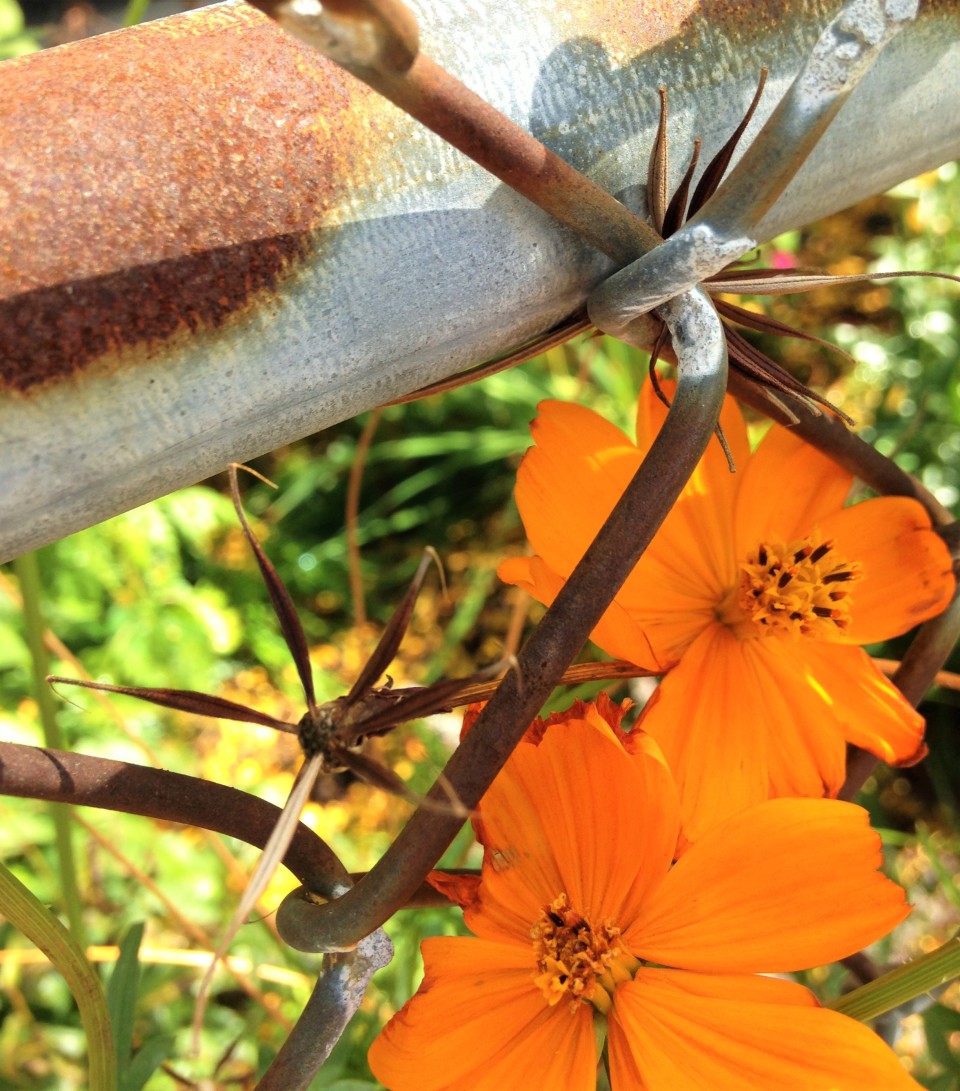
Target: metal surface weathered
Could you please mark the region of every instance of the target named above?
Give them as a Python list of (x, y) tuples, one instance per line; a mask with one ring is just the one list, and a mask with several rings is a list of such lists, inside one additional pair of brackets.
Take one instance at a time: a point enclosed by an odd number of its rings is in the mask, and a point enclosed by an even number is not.
[[(0, 559), (31, 548), (313, 431), (517, 344), (571, 314), (614, 265), (482, 170), (243, 3), (234, 2), (4, 63), (0, 73)], [(627, 5), (611, 0), (550, 5), (542, 0), (415, 2), (423, 50), (556, 152), (633, 207), (643, 207), (643, 179), (658, 115), (658, 85), (671, 89), (671, 146), (681, 150), (701, 135), (705, 162), (727, 137), (749, 103), (761, 65), (771, 67), (769, 86), (744, 146), (770, 113), (839, 3), (667, 3)], [(889, 46), (757, 230), (761, 239), (818, 217), (959, 154), (960, 3), (941, 0), (922, 5), (920, 17)]]

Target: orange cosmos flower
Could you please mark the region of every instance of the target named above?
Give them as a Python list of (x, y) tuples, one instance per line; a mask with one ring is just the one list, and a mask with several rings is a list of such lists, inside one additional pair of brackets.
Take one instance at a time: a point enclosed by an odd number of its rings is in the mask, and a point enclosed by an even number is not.
[[(923, 757), (923, 720), (857, 645), (894, 637), (942, 611), (955, 591), (950, 556), (919, 502), (904, 498), (876, 498), (844, 509), (852, 475), (784, 428), (775, 425), (752, 455), (739, 407), (728, 397), (720, 419), (738, 469), (732, 474), (718, 443), (713, 442), (665, 523), (595, 630), (592, 638), (609, 654), (666, 674), (641, 723), (659, 743), (679, 785), (686, 835), (694, 841), (723, 817), (771, 796), (829, 796), (837, 794), (845, 774), (845, 742), (854, 743), (892, 764), (909, 764)], [(543, 402), (532, 429), (536, 445), (527, 452), (518, 474), (516, 501), (536, 557), (510, 559), (500, 566), (500, 577), (550, 604), (643, 459), (666, 414), (648, 382), (640, 397), (636, 444), (596, 413), (571, 403)]]
[(829, 962), (859, 949), (899, 923), (908, 911), (901, 889), (877, 872), (881, 848), (862, 808), (834, 800), (784, 799), (763, 802), (718, 826), (671, 865), (678, 844), (679, 802), (670, 774), (649, 736), (619, 730), (622, 709), (602, 699), (532, 727), (485, 796), (473, 823), (485, 853), (480, 879), (437, 879), (436, 884), (456, 897), (476, 938), (431, 938), (422, 945), (426, 973), (419, 991), (386, 1027), (368, 1054), (374, 1075), (393, 1091), (507, 1091), (516, 1087), (592, 1089), (605, 1033), (613, 1091), (700, 1091), (711, 1088), (805, 1091), (918, 1088), (890, 1050), (865, 1026), (820, 1006), (810, 991), (790, 981), (751, 975), (784, 972)]

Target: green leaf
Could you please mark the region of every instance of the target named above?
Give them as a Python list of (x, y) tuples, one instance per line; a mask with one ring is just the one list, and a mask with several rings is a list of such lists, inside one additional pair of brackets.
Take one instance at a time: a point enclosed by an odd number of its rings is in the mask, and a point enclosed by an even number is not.
[(174, 1036), (163, 1035), (148, 1039), (137, 1052), (132, 1061), (123, 1074), (120, 1083), (120, 1091), (140, 1091), (152, 1075), (163, 1062), (173, 1054), (175, 1043)]
[(951, 1046), (949, 1040), (950, 1036), (960, 1031), (960, 1013), (941, 1004), (934, 1004), (922, 1015), (929, 1051), (932, 1058), (946, 1070), (947, 1074), (955, 1078), (960, 1075), (960, 1056)]
[(143, 21), (149, 8), (150, 0), (128, 0), (122, 22), (122, 27), (131, 27)]
[(134, 1020), (139, 987), (140, 967), (138, 954), (144, 930), (144, 922), (138, 922), (130, 927), (121, 940), (119, 956), (107, 987), (107, 999), (111, 1022), (113, 1028), (118, 1069), (122, 1074), (128, 1066), (132, 1051)]

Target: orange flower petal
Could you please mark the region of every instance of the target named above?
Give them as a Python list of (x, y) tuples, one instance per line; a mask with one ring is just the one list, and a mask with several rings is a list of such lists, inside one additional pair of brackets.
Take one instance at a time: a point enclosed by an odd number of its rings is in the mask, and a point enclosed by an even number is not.
[[(712, 444), (649, 549), (616, 598), (633, 620), (615, 616), (594, 634), (595, 641), (611, 654), (649, 666), (669, 667), (710, 618), (716, 605), (736, 579), (737, 567), (732, 547), (733, 500), (737, 483), (718, 444)], [(639, 466), (641, 453), (617, 429), (580, 406), (546, 401), (533, 428), (537, 446), (527, 452), (517, 477), (516, 499), (532, 548), (559, 579), (567, 579)], [(736, 404), (728, 398), (722, 419), (740, 460), (747, 461), (746, 432)], [(656, 622), (656, 639), (637, 647), (635, 633)], [(540, 599), (544, 592), (534, 585), (532, 592)]]
[(866, 749), (889, 764), (912, 764), (921, 759), (926, 751), (923, 741), (925, 721), (861, 648), (810, 643), (804, 650), (804, 663), (809, 676), (814, 682), (848, 742)]
[(368, 1061), (376, 1078), (393, 1091), (452, 1091), (468, 1087), (480, 1091), (499, 1091), (512, 1086), (548, 1086), (593, 1089), (597, 1062), (590, 1005), (582, 1005), (573, 1012), (564, 1002), (549, 1008), (533, 982), (535, 966), (528, 938), (526, 947), (447, 937), (426, 940), (422, 946), (426, 973), (419, 991), (388, 1024), (369, 1050)]
[(608, 1026), (612, 1087), (617, 1091), (641, 1087), (648, 1091), (701, 1091), (705, 1088), (736, 1088), (743, 1091), (861, 1091), (865, 1088), (882, 1088), (886, 1091), (918, 1091), (919, 1086), (904, 1071), (895, 1054), (869, 1028), (835, 1012), (820, 1007), (808, 991), (793, 983), (769, 978), (715, 977), (645, 968), (615, 993), (613, 1015)]
[(453, 903), (463, 908), (475, 902), (477, 898), (480, 879), (480, 875), (457, 875), (434, 871), (427, 874), (427, 882), (440, 893), (446, 897)]
[(615, 738), (609, 726), (594, 712), (592, 721), (574, 720), (549, 726), (539, 744), (521, 743), (484, 797), (480, 807), (478, 835), (485, 846), (484, 867), (478, 902), (465, 911), (467, 926), (485, 938), (529, 943), (530, 930), (546, 905), (565, 892), (571, 905), (592, 924), (608, 919), (622, 928), (636, 916), (644, 900), (666, 873), (676, 848), (679, 826), (677, 797), (670, 774), (661, 758), (640, 744), (632, 754)]
[(851, 586), (851, 623), (845, 634), (846, 640), (859, 644), (879, 642), (907, 631), (919, 623), (942, 612), (952, 599), (955, 589), (951, 558), (944, 542), (932, 529), (928, 515), (917, 501), (903, 497), (879, 497), (844, 509), (821, 521), (820, 528), (825, 537), (835, 539), (836, 554), (860, 564), (864, 577)]
[[(644, 455), (662, 427), (667, 415), (667, 408), (656, 395), (652, 382), (647, 381), (643, 385), (639, 394), (636, 422), (637, 446)], [(738, 473), (744, 469), (750, 457), (750, 451), (746, 427), (741, 409), (733, 396), (725, 396), (719, 421)], [(712, 441), (704, 456), (718, 462), (717, 469), (730, 474), (726, 457), (718, 441)], [(676, 380), (659, 378), (659, 386), (668, 401), (672, 402), (676, 389)]]
[(630, 481), (641, 460), (636, 448), (623, 433), (593, 411), (576, 404), (548, 401), (539, 406), (539, 415), (530, 427), (536, 444), (526, 452), (518, 472), (515, 497), (532, 548), (555, 571), (565, 577), (572, 571)]
[(650, 637), (659, 657), (669, 663), (675, 661), (695, 637), (714, 617), (717, 606), (737, 580), (737, 569), (732, 549), (732, 500), (715, 505), (716, 492), (704, 494), (683, 494), (673, 507), (651, 543), (616, 595), (616, 601)]
[[(675, 664), (690, 643), (714, 617), (714, 601), (701, 595), (692, 600), (676, 590), (676, 572), (645, 555), (591, 633), (591, 640), (612, 657), (626, 660), (648, 670), (663, 672)], [(520, 586), (538, 601), (550, 606), (565, 581), (539, 557), (509, 558), (498, 567), (498, 575), (505, 582)], [(657, 594), (648, 593), (645, 599), (643, 589), (650, 585), (650, 581), (659, 589)]]
[[(639, 624), (615, 599), (591, 634), (591, 640), (613, 657), (626, 660), (647, 670), (660, 671), (672, 662), (659, 656)], [(499, 565), (498, 577), (505, 582), (519, 586), (538, 601), (550, 606), (566, 581), (538, 556), (507, 559)]]
[(763, 541), (772, 538), (787, 542), (808, 535), (828, 516), (841, 508), (852, 484), (852, 476), (818, 450), (805, 442), (788, 429), (774, 425), (761, 442), (743, 473), (736, 501), (736, 554), (741, 559)]
[(689, 647), (678, 666), (664, 678), (639, 723), (660, 744), (680, 791), (683, 828), (687, 839), (695, 841), (724, 818), (773, 795), (819, 796), (837, 793), (844, 777), (845, 751), (843, 734), (822, 693), (807, 678), (802, 658), (807, 646), (773, 637), (739, 641), (727, 627), (715, 623)]
[[(738, 484), (738, 477), (730, 471), (726, 456), (718, 440), (712, 439), (681, 496), (659, 530), (653, 543), (618, 597), (629, 610), (645, 606), (654, 613), (662, 601), (664, 611), (712, 606), (736, 578), (736, 559), (733, 552), (733, 504)], [(737, 465), (743, 467), (749, 459), (746, 431), (742, 415), (735, 401), (729, 397), (724, 400), (720, 422)], [(638, 407), (638, 431), (640, 451), (646, 451), (649, 439), (658, 432), (666, 415), (666, 410), (653, 393), (652, 383), (646, 383), (641, 391)], [(690, 600), (689, 604), (671, 603), (661, 597), (671, 593)], [(660, 383), (668, 398), (672, 398), (676, 384), (665, 380)]]
[(680, 968), (708, 972), (785, 972), (834, 961), (864, 947), (892, 929), (910, 913), (903, 890), (877, 871), (882, 862), (880, 839), (870, 827), (867, 813), (860, 807), (836, 800), (776, 799), (737, 814), (703, 836), (682, 855), (625, 936), (638, 958)]

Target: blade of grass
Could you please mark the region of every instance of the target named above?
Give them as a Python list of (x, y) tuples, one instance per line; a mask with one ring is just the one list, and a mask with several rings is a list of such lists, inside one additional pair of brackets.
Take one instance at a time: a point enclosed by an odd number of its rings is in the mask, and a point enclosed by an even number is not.
[(129, 928), (120, 942), (118, 959), (108, 983), (107, 992), (108, 1008), (113, 1029), (118, 1069), (122, 1074), (129, 1065), (132, 1052), (134, 1019), (140, 976), (139, 951), (145, 924), (138, 922)]
[(88, 1047), (89, 1085), (91, 1091), (116, 1091), (116, 1059), (109, 1013), (101, 982), (78, 942), (55, 916), (4, 866), (0, 863), (0, 911), (19, 931), (44, 952), (64, 978), (77, 1004)]
[(130, 926), (119, 944), (119, 955), (107, 987), (107, 1002), (114, 1033), (118, 1072), (118, 1091), (139, 1091), (162, 1063), (172, 1054), (174, 1043), (172, 1036), (163, 1035), (150, 1038), (133, 1055), (134, 1023), (139, 989), (141, 965), (139, 953), (144, 931), (143, 921)]
[[(57, 707), (51, 690), (46, 681), (49, 670), (49, 659), (44, 640), (45, 626), (40, 603), (40, 580), (36, 553), (30, 553), (17, 558), (12, 564), (19, 581), (23, 606), (23, 618), (31, 660), (32, 683), (43, 729), (45, 745), (49, 748), (58, 750), (65, 749), (57, 717)], [(50, 804), (50, 811), (55, 827), (61, 893), (70, 930), (81, 948), (85, 943), (82, 909), (72, 838), (71, 809), (64, 804)]]
[(119, 1091), (141, 1091), (163, 1062), (174, 1055), (175, 1039), (171, 1034), (148, 1039), (139, 1050), (124, 1073)]

